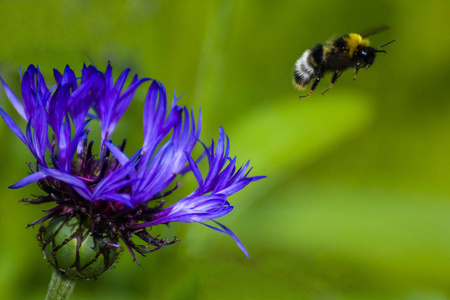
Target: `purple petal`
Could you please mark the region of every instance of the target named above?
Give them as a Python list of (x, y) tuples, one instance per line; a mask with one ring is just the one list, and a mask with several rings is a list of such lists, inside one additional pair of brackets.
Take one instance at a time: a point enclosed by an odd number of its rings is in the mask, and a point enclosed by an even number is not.
[(2, 117), (6, 124), (13, 133), (29, 148), (30, 148), (30, 146), (27, 141), (25, 136), (21, 130), (8, 114), (0, 107), (0, 113)]
[(129, 158), (117, 147), (113, 144), (109, 142), (105, 141), (104, 143), (105, 145), (110, 151), (113, 155), (119, 162), (122, 165), (126, 164), (129, 160)]
[(60, 85), (62, 80), (63, 76), (58, 70), (54, 68), (53, 71), (54, 77), (57, 84), (58, 85)]
[(185, 152), (185, 154), (189, 163), (191, 169), (200, 187), (201, 186), (203, 185), (203, 179), (200, 171), (196, 163), (189, 154), (190, 153)]
[(221, 217), (227, 214), (233, 210), (233, 207), (229, 205), (224, 195), (216, 195), (190, 196), (180, 200), (175, 204), (167, 208), (160, 213), (154, 216), (159, 218), (150, 222), (139, 224), (138, 228), (146, 227), (164, 223), (175, 222), (191, 223), (194, 222), (201, 222)]
[(242, 242), (239, 239), (236, 234), (235, 234), (228, 228), (222, 224), (215, 221), (212, 222), (214, 222), (222, 228), (223, 229), (220, 229), (204, 223), (200, 223), (208, 227), (217, 231), (228, 235), (232, 237), (238, 246), (244, 253), (247, 257), (248, 258), (250, 258), (248, 253)]
[(108, 193), (106, 194), (102, 194), (102, 199), (95, 200), (97, 201), (101, 200), (102, 201), (114, 201), (122, 203), (132, 208), (133, 206), (133, 205), (130, 201), (130, 195), (128, 194), (109, 193)]
[(156, 154), (152, 159), (149, 165), (147, 166), (148, 159), (144, 159), (149, 156), (149, 152), (143, 156), (143, 160), (139, 162), (140, 166), (137, 175), (136, 174), (138, 180), (132, 190), (132, 199), (137, 203), (151, 199), (156, 194), (160, 192), (168, 186), (173, 180), (176, 174), (173, 174), (171, 164), (174, 152), (172, 144), (166, 143)]
[(15, 95), (9, 87), (0, 76), (0, 80), (2, 84), (6, 94), (12, 104), (21, 117), (26, 121), (28, 121), (28, 119), (25, 113), (23, 105), (20, 101)]
[(21, 188), (25, 186), (38, 181), (47, 177), (47, 175), (41, 171), (30, 174), (16, 183), (9, 187), (9, 188), (14, 189)]
[(41, 170), (41, 172), (48, 176), (49, 176), (63, 182), (67, 183), (67, 184), (81, 188), (87, 188), (86, 184), (80, 179), (70, 174), (54, 169), (53, 169), (46, 168)]

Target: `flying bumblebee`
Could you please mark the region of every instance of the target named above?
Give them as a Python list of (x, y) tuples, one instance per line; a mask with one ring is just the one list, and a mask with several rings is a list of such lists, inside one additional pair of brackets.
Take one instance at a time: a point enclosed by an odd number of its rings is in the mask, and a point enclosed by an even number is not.
[(330, 90), (336, 81), (346, 69), (355, 68), (354, 81), (360, 68), (369, 68), (374, 62), (376, 53), (381, 52), (387, 52), (379, 49), (395, 41), (391, 41), (377, 48), (370, 47), (370, 42), (366, 37), (386, 29), (386, 26), (364, 34), (351, 33), (328, 41), (324, 44), (318, 44), (305, 51), (296, 62), (294, 68), (294, 76), (293, 83), (296, 88), (303, 90), (307, 84), (314, 80), (311, 88), (308, 94), (304, 96), (300, 96), (300, 98), (307, 97), (313, 93), (321, 79), (329, 72), (334, 72), (330, 85), (322, 94)]

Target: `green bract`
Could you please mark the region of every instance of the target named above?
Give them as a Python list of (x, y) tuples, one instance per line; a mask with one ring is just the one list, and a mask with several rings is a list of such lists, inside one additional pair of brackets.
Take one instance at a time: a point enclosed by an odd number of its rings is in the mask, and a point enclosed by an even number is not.
[(39, 238), (42, 244), (42, 249), (45, 257), (52, 266), (70, 279), (88, 279), (97, 277), (112, 267), (118, 255), (118, 248), (106, 244), (105, 242), (116, 243), (118, 239), (114, 236), (110, 236), (102, 237), (101, 240), (95, 240), (90, 233), (90, 220), (86, 218), (82, 219), (80, 216), (76, 215), (72, 217), (63, 216), (52, 219), (47, 226), (42, 227)]

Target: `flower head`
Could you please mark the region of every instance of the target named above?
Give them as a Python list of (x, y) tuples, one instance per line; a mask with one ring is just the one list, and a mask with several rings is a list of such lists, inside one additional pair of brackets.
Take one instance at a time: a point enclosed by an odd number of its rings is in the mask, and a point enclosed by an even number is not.
[[(237, 168), (236, 159), (229, 157), (230, 145), (227, 135), (221, 127), (217, 143), (207, 146), (200, 142), (201, 116), (177, 104), (178, 98), (174, 96), (169, 106), (167, 102), (167, 93), (161, 82), (147, 78), (139, 79), (137, 74), (125, 88), (125, 84), (130, 70), (124, 70), (114, 83), (110, 64), (104, 73), (93, 66), (83, 66), (79, 79), (67, 65), (63, 73), (54, 70), (55, 86), (48, 87), (39, 69), (31, 64), (22, 77), (22, 102), (18, 99), (4, 81), (0, 78), (7, 96), (14, 107), (27, 124), (24, 133), (12, 118), (0, 107), (0, 113), (8, 127), (28, 148), (36, 159), (35, 164), (29, 164), (32, 173), (10, 187), (19, 188), (36, 182), (43, 191), (45, 195), (23, 201), (35, 204), (54, 201), (56, 206), (46, 211), (46, 216), (29, 225), (42, 224), (46, 221), (58, 220), (58, 224), (70, 223), (72, 217), (78, 220), (75, 224), (85, 224), (94, 242), (113, 247), (120, 247), (115, 241), (121, 239), (136, 260), (134, 252), (143, 254), (154, 251), (177, 240), (170, 241), (150, 235), (147, 229), (153, 226), (175, 222), (198, 222), (232, 237), (248, 257), (248, 253), (233, 231), (214, 220), (229, 213), (233, 208), (227, 198), (263, 176), (249, 177), (249, 163)], [(143, 116), (143, 130), (144, 136), (142, 147), (129, 157), (124, 151), (126, 140), (119, 144), (114, 144), (111, 137), (120, 119), (128, 107), (137, 89), (146, 81), (151, 81), (145, 101)], [(164, 197), (176, 190), (179, 185), (175, 181), (180, 175), (191, 171), (198, 182), (198, 187), (171, 206), (165, 207)], [(89, 135), (92, 122), (99, 122), (101, 133), (98, 154)], [(202, 174), (198, 165), (202, 158), (207, 158), (209, 168), (206, 174)], [(196, 159), (191, 155), (196, 144), (205, 152)], [(48, 245), (48, 231), (40, 236), (44, 248)], [(145, 244), (136, 244), (132, 239), (133, 235), (139, 237)], [(212, 220), (214, 225), (203, 223)], [(52, 239), (58, 233), (52, 232)]]

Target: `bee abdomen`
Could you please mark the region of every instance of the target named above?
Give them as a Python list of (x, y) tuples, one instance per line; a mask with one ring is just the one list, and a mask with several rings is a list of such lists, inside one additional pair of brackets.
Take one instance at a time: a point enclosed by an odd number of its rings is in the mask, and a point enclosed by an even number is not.
[(321, 63), (323, 55), (323, 45), (319, 44), (310, 49), (306, 50), (296, 62), (294, 69), (294, 84), (297, 88), (302, 89), (317, 75), (315, 71), (319, 64)]

